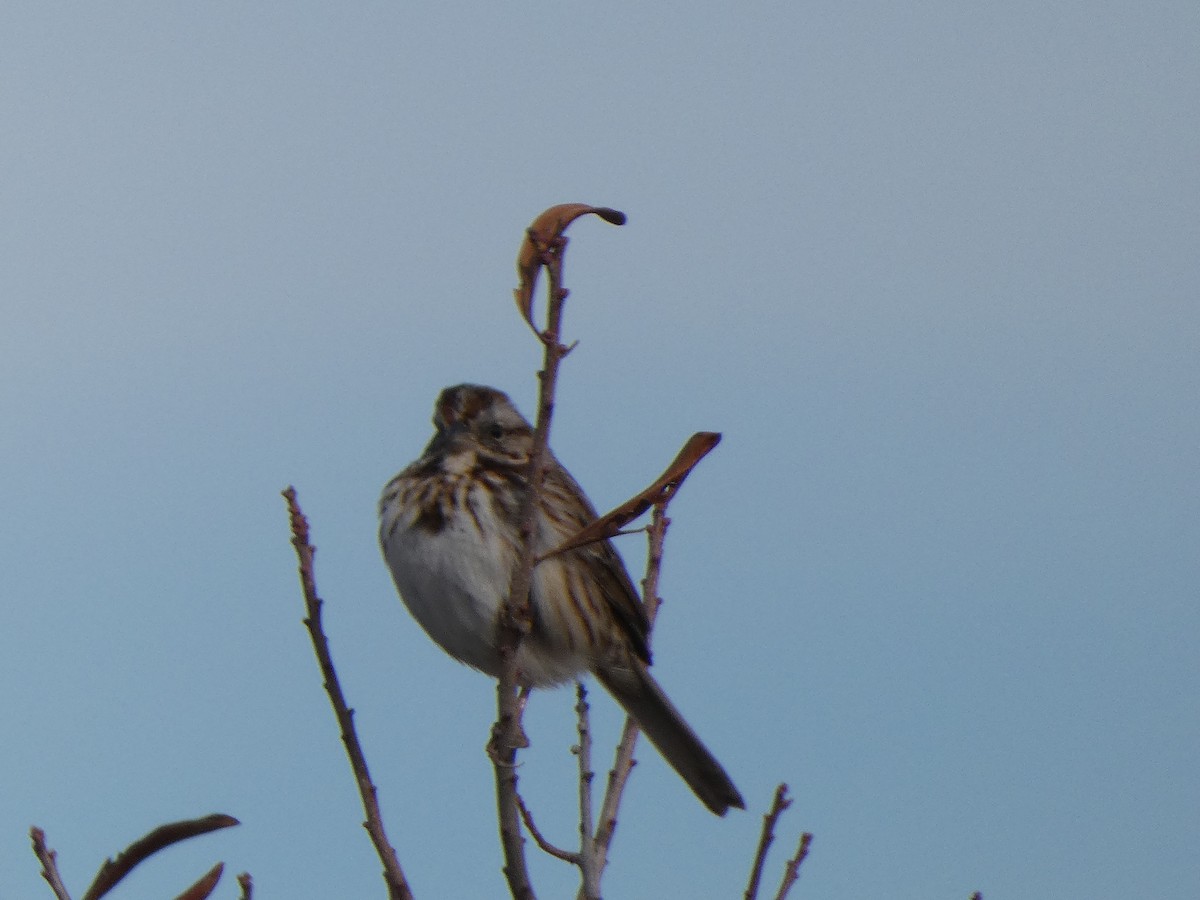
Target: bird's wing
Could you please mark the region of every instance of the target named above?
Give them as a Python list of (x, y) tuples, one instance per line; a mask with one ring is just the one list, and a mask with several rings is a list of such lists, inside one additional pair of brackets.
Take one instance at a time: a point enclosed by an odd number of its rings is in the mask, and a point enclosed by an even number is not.
[[(574, 557), (587, 567), (589, 576), (601, 587), (610, 613), (627, 637), (633, 652), (647, 664), (651, 661), (648, 643), (648, 623), (642, 602), (621, 558), (609, 539), (585, 545), (565, 553), (563, 557)], [(598, 516), (579, 484), (556, 460), (547, 472), (542, 500), (542, 515), (556, 535), (554, 544), (538, 550), (546, 552), (571, 537)]]

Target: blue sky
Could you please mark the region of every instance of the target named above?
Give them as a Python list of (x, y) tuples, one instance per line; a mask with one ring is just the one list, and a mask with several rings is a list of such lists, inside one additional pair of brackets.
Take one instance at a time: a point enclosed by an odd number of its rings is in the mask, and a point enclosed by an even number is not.
[[(255, 876), (261, 897), (381, 896), (382, 885), (306, 635), (279, 489), (294, 483), (313, 524), (327, 629), (366, 744), (392, 837), (419, 897), (502, 896), (485, 742), (495, 696), (488, 681), (441, 656), (402, 610), (374, 541), (378, 489), (425, 444), (436, 391), (461, 380), (496, 384), (532, 411), (538, 353), (510, 300), (521, 230), (546, 205), (577, 200), (625, 209), (629, 225), (577, 222), (568, 259), (567, 334), (581, 342), (564, 367), (554, 448), (602, 508), (648, 484), (693, 430), (725, 433), (673, 505), (655, 672), (746, 794), (751, 811), (713, 819), (649, 750), (635, 775), (606, 884), (608, 897), (740, 896), (760, 819), (778, 780), (793, 788), (771, 875), (802, 828), (817, 835), (794, 897), (1192, 897), (1200, 880), (1199, 716), (1200, 376), (1200, 74), (1195, 3), (1016, 3), (994, 8), (934, 1), (914, 4), (312, 4), (7, 4), (0, 14), (0, 435), (2, 538), (0, 893), (47, 897), (25, 834), (42, 825), (79, 894), (103, 858), (160, 822), (222, 810), (245, 824), (164, 853), (131, 878), (127, 896), (168, 896), (220, 859)], [(544, 831), (570, 841), (571, 693), (535, 697), (523, 781)], [(539, 859), (534, 872), (544, 897), (572, 892), (572, 872)], [(597, 689), (597, 728), (614, 736), (620, 720)], [(626, 538), (621, 549), (639, 572), (643, 545)]]

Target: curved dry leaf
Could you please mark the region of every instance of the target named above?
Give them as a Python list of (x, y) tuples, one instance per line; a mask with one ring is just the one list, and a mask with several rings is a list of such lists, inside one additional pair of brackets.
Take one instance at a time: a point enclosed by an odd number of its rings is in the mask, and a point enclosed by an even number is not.
[(223, 872), (223, 863), (219, 862), (196, 882), (176, 898), (176, 900), (206, 900), (211, 894), (217, 885)]
[(185, 839), (240, 824), (236, 818), (222, 814), (214, 814), (200, 818), (170, 823), (160, 826), (132, 844), (123, 852), (103, 863), (82, 900), (97, 900), (102, 897), (127, 875), (134, 867), (160, 850)]
[(700, 432), (691, 436), (672, 462), (655, 482), (624, 503), (592, 522), (553, 550), (538, 558), (538, 562), (570, 550), (615, 536), (627, 524), (640, 516), (654, 505), (668, 502), (694, 468), (721, 440), (720, 433)]
[(514, 293), (517, 305), (524, 319), (536, 333), (537, 329), (532, 319), (533, 296), (545, 248), (560, 237), (574, 220), (586, 214), (594, 214), (614, 225), (623, 225), (626, 221), (626, 215), (618, 210), (579, 203), (559, 204), (546, 210), (537, 217), (527, 230), (518, 254), (517, 265), (519, 284)]

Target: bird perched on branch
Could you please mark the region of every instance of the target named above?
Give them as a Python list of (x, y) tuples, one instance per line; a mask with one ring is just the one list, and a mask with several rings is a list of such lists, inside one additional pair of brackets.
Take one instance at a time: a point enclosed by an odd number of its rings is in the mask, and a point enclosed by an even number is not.
[[(485, 386), (461, 385), (444, 389), (436, 402), (433, 420), (436, 432), (420, 458), (387, 483), (379, 503), (381, 548), (404, 603), (429, 636), (451, 656), (496, 678), (500, 672), (498, 624), (520, 548), (520, 512), (533, 445), (533, 429), (504, 393)], [(516, 657), (519, 684), (526, 687), (552, 686), (590, 671), (637, 723), (660, 753), (710, 811), (723, 816), (729, 807), (745, 808), (743, 798), (715, 757), (702, 743), (649, 672), (648, 624), (644, 608), (622, 561), (609, 540), (600, 540), (541, 560), (533, 572), (529, 598), (530, 630), (520, 642)], [(533, 548), (536, 557), (549, 553), (596, 519), (596, 512), (577, 482), (551, 455), (534, 517)]]

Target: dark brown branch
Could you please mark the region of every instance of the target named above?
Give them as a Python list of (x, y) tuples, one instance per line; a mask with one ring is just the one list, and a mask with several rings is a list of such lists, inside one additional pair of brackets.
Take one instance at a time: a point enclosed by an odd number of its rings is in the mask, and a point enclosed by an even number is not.
[(805, 831), (800, 837), (796, 854), (786, 864), (783, 878), (775, 900), (784, 900), (799, 876), (799, 868), (807, 856), (813, 835)]
[(42, 876), (47, 881), (58, 900), (72, 900), (63, 882), (57, 868), (55, 851), (47, 847), (43, 830), (35, 826), (31, 828), (30, 834), (34, 853), (42, 866)]
[(83, 896), (83, 900), (97, 900), (105, 895), (135, 867), (155, 853), (173, 844), (186, 839), (240, 824), (236, 818), (222, 814), (214, 814), (205, 817), (171, 823), (160, 826), (132, 844), (115, 858), (106, 860), (101, 866), (91, 885)]
[(758, 846), (755, 856), (747, 888), (744, 894), (745, 900), (756, 900), (762, 873), (769, 848), (774, 840), (774, 829), (781, 814), (793, 803), (787, 796), (787, 784), (781, 783), (776, 788), (772, 805), (764, 817)]
[(323, 631), (321, 620), (322, 601), (318, 596), (314, 574), (315, 547), (310, 544), (308, 523), (299, 506), (294, 488), (290, 486), (282, 492), (288, 507), (293, 542), (299, 562), (299, 572), (307, 614), (304, 623), (309, 632), (324, 680), (324, 684), (340, 728), (342, 740), (351, 764), (366, 816), (364, 824), (383, 866), (383, 875), (391, 900), (412, 900), (413, 896), (400, 865), (396, 852), (388, 840), (377, 799), (377, 790), (370, 777), (368, 766), (353, 724), (353, 711), (347, 706), (332, 659), (327, 638)]
[(176, 900), (206, 900), (215, 889), (223, 872), (224, 864), (218, 863), (196, 882), (176, 898)]
[(577, 866), (580, 862), (579, 855), (562, 849), (550, 843), (542, 834), (534, 822), (531, 813), (522, 799), (518, 795), (517, 800), (520, 813), (525, 826), (540, 849), (549, 855)]

